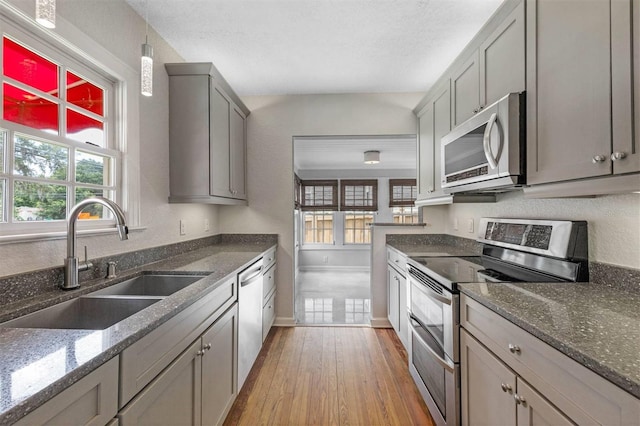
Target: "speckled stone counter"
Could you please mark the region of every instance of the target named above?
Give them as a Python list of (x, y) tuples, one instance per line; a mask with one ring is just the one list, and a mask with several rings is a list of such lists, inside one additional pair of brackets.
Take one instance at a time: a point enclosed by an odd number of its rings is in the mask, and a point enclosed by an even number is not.
[(474, 284), (458, 284), (462, 292), (603, 377), (640, 399), (640, 293), (615, 284), (589, 283), (472, 283)]
[(482, 246), (473, 240), (453, 236), (445, 234), (396, 234), (394, 235), (387, 235), (387, 245), (403, 253), (408, 256), (424, 256), (428, 257), (439, 256), (463, 256), (461, 257), (480, 255)]
[(131, 269), (112, 280), (96, 280), (86, 284), (79, 290), (70, 292), (47, 293), (14, 306), (14, 311), (8, 312), (3, 308), (4, 320), (135, 277), (143, 272), (173, 272), (192, 274), (206, 274), (206, 277), (104, 330), (76, 330), (0, 328), (0, 425), (13, 423), (118, 354), (124, 349), (220, 285), (225, 277), (238, 272), (276, 244), (275, 239), (251, 240), (234, 239), (210, 246), (201, 248), (157, 262)]

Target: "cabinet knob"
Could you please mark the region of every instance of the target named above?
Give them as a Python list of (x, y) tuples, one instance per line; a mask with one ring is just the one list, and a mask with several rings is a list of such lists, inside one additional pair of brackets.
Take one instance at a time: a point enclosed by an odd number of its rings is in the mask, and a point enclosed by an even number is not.
[(508, 347), (510, 352), (516, 354), (520, 354), (521, 350), (521, 348), (517, 345), (509, 344)]
[(473, 109), (473, 114), (477, 114), (479, 110), (480, 109), (477, 108)]
[(199, 350), (196, 352), (196, 356), (203, 356), (204, 354), (204, 350)]
[(618, 161), (623, 159), (626, 158), (627, 154), (626, 152), (615, 152), (611, 154), (611, 160), (614, 161)]
[(516, 404), (521, 404), (524, 406), (526, 406), (526, 402), (525, 398), (516, 394), (515, 393), (514, 397)]
[(203, 346), (203, 350), (210, 350), (212, 346), (212, 344), (211, 343), (207, 343), (207, 344)]
[(604, 162), (606, 159), (606, 157), (602, 155), (594, 155), (591, 162), (595, 164)]
[(507, 392), (512, 393), (512, 389), (511, 385), (503, 383), (501, 383), (501, 387), (503, 391), (503, 392)]

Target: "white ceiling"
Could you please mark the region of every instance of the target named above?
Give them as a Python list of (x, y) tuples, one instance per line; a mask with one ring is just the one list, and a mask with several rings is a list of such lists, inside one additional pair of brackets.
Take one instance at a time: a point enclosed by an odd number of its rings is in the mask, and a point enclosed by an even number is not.
[[(318, 138), (307, 137), (294, 139), (294, 170), (416, 170), (416, 137), (374, 137), (352, 138)], [(364, 151), (375, 150), (380, 151), (380, 164), (364, 164)]]
[(387, 92), (426, 92), (498, 7), (502, 0), (125, 0), (143, 17), (148, 16), (148, 23), (188, 62), (213, 62), (239, 95)]

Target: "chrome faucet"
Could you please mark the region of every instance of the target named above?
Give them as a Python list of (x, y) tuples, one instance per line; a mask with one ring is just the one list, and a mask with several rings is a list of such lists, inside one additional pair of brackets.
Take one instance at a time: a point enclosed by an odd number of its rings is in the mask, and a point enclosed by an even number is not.
[(67, 219), (67, 257), (65, 260), (65, 272), (64, 283), (60, 286), (63, 290), (79, 288), (78, 272), (86, 270), (93, 266), (86, 260), (86, 246), (85, 249), (85, 260), (81, 265), (76, 255), (76, 227), (79, 214), (86, 207), (93, 204), (99, 204), (107, 208), (113, 212), (116, 220), (116, 227), (118, 231), (120, 240), (128, 240), (128, 230), (125, 219), (124, 213), (120, 207), (114, 202), (102, 197), (93, 197), (81, 201), (72, 208)]

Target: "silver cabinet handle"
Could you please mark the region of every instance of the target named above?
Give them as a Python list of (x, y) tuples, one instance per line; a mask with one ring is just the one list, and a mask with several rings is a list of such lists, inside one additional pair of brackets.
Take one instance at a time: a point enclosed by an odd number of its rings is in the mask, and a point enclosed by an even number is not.
[(595, 164), (604, 162), (606, 159), (606, 157), (602, 155), (594, 155), (591, 162)]
[(516, 404), (521, 404), (524, 406), (526, 406), (526, 399), (523, 397), (516, 394), (515, 393), (514, 397)]
[(521, 350), (521, 348), (517, 345), (509, 344), (508, 346), (509, 350), (511, 353), (515, 353), (520, 354)]
[(211, 343), (207, 343), (207, 344), (203, 346), (203, 350), (210, 350), (212, 348), (212, 344)]
[(199, 350), (196, 352), (196, 356), (203, 356), (204, 354), (204, 350)]
[(618, 161), (623, 159), (626, 158), (627, 154), (626, 152), (615, 152), (611, 154), (611, 160), (614, 161)]
[(503, 392), (507, 392), (512, 393), (512, 386), (508, 384), (502, 383), (501, 384), (501, 390), (502, 388)]

